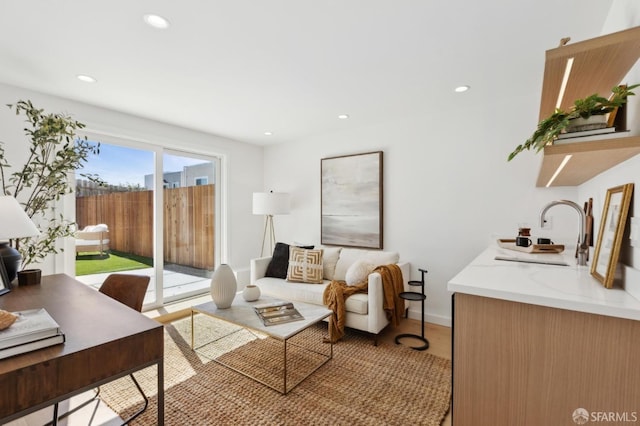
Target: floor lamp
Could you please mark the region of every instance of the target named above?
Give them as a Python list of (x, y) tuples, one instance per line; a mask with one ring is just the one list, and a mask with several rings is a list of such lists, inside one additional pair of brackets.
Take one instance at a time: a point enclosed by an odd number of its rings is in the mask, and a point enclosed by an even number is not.
[(282, 215), (289, 214), (290, 210), (290, 195), (287, 193), (279, 193), (271, 191), (267, 192), (253, 193), (253, 214), (260, 215), (265, 215), (265, 224), (261, 249), (261, 258), (264, 254), (264, 249), (265, 241), (269, 234), (269, 256), (273, 253), (274, 246), (276, 241), (273, 220), (273, 215)]

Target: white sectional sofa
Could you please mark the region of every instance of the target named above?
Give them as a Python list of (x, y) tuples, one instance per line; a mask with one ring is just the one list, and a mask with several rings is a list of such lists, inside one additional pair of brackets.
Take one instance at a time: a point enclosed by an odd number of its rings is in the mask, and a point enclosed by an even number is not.
[[(323, 278), (321, 283), (313, 283), (293, 282), (281, 277), (266, 276), (272, 257), (264, 257), (251, 260), (251, 283), (257, 285), (263, 294), (294, 302), (299, 301), (323, 306), (323, 292), (332, 279), (349, 281), (346, 276), (353, 275), (359, 265), (366, 264), (376, 266), (396, 263), (403, 273), (404, 290), (408, 291), (408, 281), (410, 274), (410, 263), (399, 261), (399, 256), (397, 252), (336, 247), (316, 247), (323, 250), (322, 260)], [(355, 329), (377, 335), (389, 322), (383, 307), (382, 279), (380, 273), (375, 272), (368, 274), (368, 293), (360, 293), (350, 296), (346, 301), (346, 326)], [(282, 243), (278, 243), (273, 256), (282, 255)]]

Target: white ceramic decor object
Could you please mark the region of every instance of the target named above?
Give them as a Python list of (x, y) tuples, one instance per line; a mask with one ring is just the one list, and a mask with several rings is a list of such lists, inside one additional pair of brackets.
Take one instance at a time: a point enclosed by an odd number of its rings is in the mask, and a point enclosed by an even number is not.
[(260, 293), (260, 288), (255, 285), (247, 285), (243, 291), (243, 297), (246, 301), (251, 302), (259, 299), (261, 292)]
[(230, 307), (236, 294), (237, 286), (235, 275), (229, 265), (225, 264), (221, 264), (214, 272), (211, 279), (210, 293), (212, 298), (218, 309), (225, 309)]

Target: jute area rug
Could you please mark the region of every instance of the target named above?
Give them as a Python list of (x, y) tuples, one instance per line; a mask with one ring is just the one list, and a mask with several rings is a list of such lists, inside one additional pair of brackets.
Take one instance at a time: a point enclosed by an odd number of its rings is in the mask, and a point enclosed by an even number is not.
[[(196, 318), (196, 347), (218, 338), (214, 344), (206, 345), (195, 353), (191, 348), (191, 322), (189, 317), (165, 326), (165, 424), (173, 425), (440, 425), (449, 408), (451, 392), (451, 361), (424, 352), (415, 351), (404, 346), (384, 343), (374, 346), (370, 337), (350, 331), (334, 348), (333, 358), (285, 395), (210, 360), (218, 357), (244, 370), (248, 370), (268, 383), (282, 381), (282, 343), (199, 314)], [(101, 398), (124, 419), (136, 411), (143, 400), (128, 376), (102, 387)], [(132, 425), (155, 425), (157, 417), (156, 404), (156, 366), (134, 373), (146, 394), (151, 395), (149, 407)], [(288, 356), (292, 381), (308, 373), (311, 364), (317, 364), (317, 355), (312, 352), (293, 350)], [(318, 350), (327, 352), (330, 345), (319, 343), (327, 331), (326, 323), (321, 323), (295, 337), (301, 345), (316, 342)]]

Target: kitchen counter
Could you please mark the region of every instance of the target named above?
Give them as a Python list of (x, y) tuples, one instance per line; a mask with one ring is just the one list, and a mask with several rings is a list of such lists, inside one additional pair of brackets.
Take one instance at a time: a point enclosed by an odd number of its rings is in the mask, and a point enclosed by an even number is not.
[[(505, 249), (496, 245), (488, 248), (459, 273), (448, 282), (448, 291), (511, 301), (628, 319), (640, 320), (640, 301), (635, 298), (621, 288), (606, 289), (590, 273), (590, 266), (577, 266), (573, 249), (566, 249), (562, 254), (531, 254)], [(529, 260), (566, 262), (569, 266), (545, 265), (496, 260), (496, 256), (512, 257)]]
[[(634, 419), (640, 411), (640, 369), (635, 367), (640, 349), (640, 302), (621, 288), (605, 289), (590, 273), (590, 266), (577, 266), (573, 248), (568, 248), (561, 254), (529, 254), (502, 248), (496, 244), (485, 250), (449, 282), (448, 289), (453, 292), (453, 324), (452, 339), (453, 379), (452, 424), (458, 425), (574, 425), (573, 416), (578, 408), (586, 410), (592, 420), (604, 413), (614, 413), (617, 419)], [(569, 266), (548, 265), (496, 260), (496, 256), (514, 257), (519, 259), (564, 262)]]

